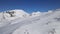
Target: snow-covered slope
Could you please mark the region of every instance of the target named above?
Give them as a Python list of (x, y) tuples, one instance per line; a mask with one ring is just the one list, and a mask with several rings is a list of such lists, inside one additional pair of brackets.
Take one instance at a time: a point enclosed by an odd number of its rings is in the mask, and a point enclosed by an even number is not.
[[(13, 20), (17, 18), (23, 18), (28, 16), (29, 14), (23, 10), (16, 9), (14, 10), (10, 10), (2, 12), (0, 14), (1, 17), (0, 18), (10, 20)], [(0, 19), (0, 20), (1, 20), (2, 19)]]
[[(60, 34), (60, 10), (50, 10), (48, 12), (40, 12), (38, 11), (38, 12), (34, 12), (32, 14), (29, 14), (25, 12), (23, 10), (10, 10), (9, 12), (13, 12), (14, 11), (14, 13), (13, 14), (14, 16), (11, 17), (11, 15), (10, 14), (8, 15), (8, 12), (6, 13), (6, 15), (5, 15), (5, 13), (3, 13), (4, 14), (4, 18), (7, 14), (10, 18), (9, 18), (8, 19), (6, 18), (6, 19), (2, 19), (2, 21), (0, 21), (0, 23), (2, 23), (1, 25), (2, 25), (0, 28), (0, 34)], [(15, 15), (17, 16), (15, 17)], [(13, 17), (14, 19), (12, 19)], [(11, 20), (9, 21), (9, 19)], [(5, 25), (3, 26), (3, 25)], [(0, 13), (1, 14), (1, 13)], [(10, 16), (9, 15), (10, 15)], [(24, 16), (23, 16), (24, 15)], [(16, 17), (17, 17), (17, 18)], [(7, 26), (8, 25), (8, 26)]]
[(17, 19), (21, 19), (28, 18), (26, 17), (30, 15), (29, 14), (23, 10), (15, 9), (16, 10), (11, 10), (5, 11), (0, 13), (0, 27), (5, 25), (8, 24), (10, 24), (8, 23)]
[[(60, 11), (54, 10), (56, 11), (50, 12), (52, 11), (45, 12), (43, 16), (38, 16), (34, 18), (32, 18), (33, 20), (32, 19), (32, 24), (26, 25), (21, 27), (16, 30), (13, 34), (60, 34)], [(30, 21), (30, 23), (31, 23), (31, 22)]]

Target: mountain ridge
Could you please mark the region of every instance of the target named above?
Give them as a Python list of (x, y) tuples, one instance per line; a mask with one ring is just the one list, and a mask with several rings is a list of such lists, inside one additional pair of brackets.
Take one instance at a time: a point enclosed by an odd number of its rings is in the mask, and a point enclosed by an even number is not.
[[(38, 12), (33, 12), (32, 14), (28, 14), (26, 17), (22, 18), (21, 18), (17, 16), (17, 18), (9, 21), (9, 18), (7, 22), (7, 19), (2, 19), (4, 20), (0, 22), (1, 24), (2, 22), (2, 26), (0, 28), (0, 34), (60, 34), (60, 10), (50, 10), (47, 12), (42, 12), (36, 11)], [(13, 18), (15, 17), (14, 15)], [(17, 12), (17, 14), (18, 14), (18, 13)], [(25, 14), (24, 13), (24, 15), (25, 15)], [(7, 25), (8, 25), (8, 26), (7, 27)]]

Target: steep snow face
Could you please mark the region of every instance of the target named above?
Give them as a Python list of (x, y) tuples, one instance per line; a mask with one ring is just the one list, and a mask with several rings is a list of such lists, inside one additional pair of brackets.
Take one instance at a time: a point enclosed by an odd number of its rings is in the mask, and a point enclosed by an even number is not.
[[(12, 33), (15, 34), (60, 34), (60, 11), (56, 11), (58, 10), (51, 12), (52, 11), (44, 13), (43, 14), (45, 15), (41, 16), (37, 16), (34, 18), (33, 16), (32, 20), (33, 18), (32, 23), (33, 24), (29, 24), (28, 26), (28, 24), (17, 29), (15, 29), (17, 30)], [(28, 23), (29, 23), (29, 22), (28, 21)]]

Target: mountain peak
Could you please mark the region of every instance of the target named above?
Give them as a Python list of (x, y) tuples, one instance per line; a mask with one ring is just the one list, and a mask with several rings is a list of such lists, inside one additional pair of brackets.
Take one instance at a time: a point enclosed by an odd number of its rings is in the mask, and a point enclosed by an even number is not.
[(19, 9), (14, 9), (16, 10), (9, 10), (2, 13), (3, 14), (2, 18), (4, 15), (5, 19), (12, 20), (20, 17), (21, 18), (27, 17), (29, 14), (23, 10)]

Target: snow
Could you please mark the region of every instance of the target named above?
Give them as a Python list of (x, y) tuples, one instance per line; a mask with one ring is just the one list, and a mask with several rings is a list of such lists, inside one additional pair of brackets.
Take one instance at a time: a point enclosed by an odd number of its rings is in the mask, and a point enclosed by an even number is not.
[(41, 12), (37, 11), (38, 12), (34, 12), (33, 11), (32, 16), (37, 16), (41, 15)]
[[(11, 15), (5, 12), (4, 13), (3, 15), (3, 11), (1, 14), (0, 12), (0, 15), (1, 16), (0, 19), (2, 19), (0, 22), (0, 34), (60, 34), (60, 10), (50, 10), (47, 12), (38, 12), (40, 11), (34, 12), (31, 14), (26, 13), (24, 10), (14, 9), (16, 10), (10, 10), (7, 12), (13, 12), (14, 11), (13, 15), (15, 15), (13, 17), (9, 16)], [(2, 14), (3, 16), (4, 14), (5, 19), (1, 18), (3, 17)], [(23, 15), (24, 15), (24, 16), (23, 17)]]
[[(21, 18), (28, 17), (26, 16), (30, 15), (23, 10), (15, 9), (16, 10), (11, 10), (3, 12), (0, 16), (3, 17), (4, 14), (5, 19), (9, 20), (13, 20), (20, 17)], [(12, 17), (11, 14), (9, 14), (9, 12), (12, 13)]]

